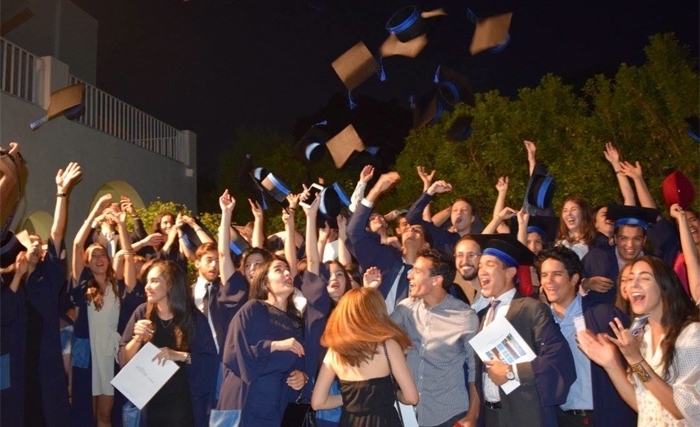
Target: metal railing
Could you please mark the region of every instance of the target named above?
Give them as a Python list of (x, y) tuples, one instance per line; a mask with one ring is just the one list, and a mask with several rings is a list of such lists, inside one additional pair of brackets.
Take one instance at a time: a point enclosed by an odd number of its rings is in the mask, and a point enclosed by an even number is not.
[(0, 69), (2, 73), (1, 90), (32, 103), (36, 103), (34, 85), (36, 61), (36, 56), (3, 38), (0, 38)]
[(188, 150), (183, 132), (104, 92), (70, 74), (69, 84), (82, 83), (85, 87), (85, 112), (77, 121), (87, 126), (175, 160), (186, 164), (188, 160)]

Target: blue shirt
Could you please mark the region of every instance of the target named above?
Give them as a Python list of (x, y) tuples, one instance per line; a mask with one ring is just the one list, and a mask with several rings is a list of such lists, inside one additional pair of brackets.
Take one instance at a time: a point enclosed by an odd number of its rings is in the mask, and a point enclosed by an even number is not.
[(577, 378), (571, 387), (565, 403), (559, 406), (563, 410), (594, 410), (592, 391), (591, 368), (590, 361), (579, 348), (576, 342), (576, 332), (580, 329), (585, 329), (585, 323), (582, 308), (582, 297), (576, 294), (576, 297), (564, 311), (564, 317), (561, 319), (551, 306), (554, 320), (559, 326), (572, 352), (574, 359)]

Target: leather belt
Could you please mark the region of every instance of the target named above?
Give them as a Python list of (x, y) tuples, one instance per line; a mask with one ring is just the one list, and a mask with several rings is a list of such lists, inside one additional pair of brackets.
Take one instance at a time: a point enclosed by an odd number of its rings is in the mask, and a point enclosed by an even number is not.
[(493, 402), (485, 401), (485, 405), (487, 408), (496, 410), (497, 409), (502, 409), (502, 405), (501, 402)]

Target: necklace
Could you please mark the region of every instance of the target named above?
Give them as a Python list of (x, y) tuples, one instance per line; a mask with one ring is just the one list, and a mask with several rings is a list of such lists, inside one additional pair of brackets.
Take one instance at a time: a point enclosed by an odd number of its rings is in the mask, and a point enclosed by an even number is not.
[(174, 317), (173, 317), (167, 322), (167, 326), (162, 319), (158, 316), (159, 321), (161, 325), (162, 325), (164, 329), (168, 329), (172, 323), (174, 319)]

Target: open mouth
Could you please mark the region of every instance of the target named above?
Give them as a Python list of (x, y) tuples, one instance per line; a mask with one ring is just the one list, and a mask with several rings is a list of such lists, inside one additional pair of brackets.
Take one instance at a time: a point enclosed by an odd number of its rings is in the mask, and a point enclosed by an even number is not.
[(638, 292), (634, 292), (630, 294), (630, 301), (631, 303), (636, 304), (643, 303), (645, 299), (645, 295), (641, 293)]

